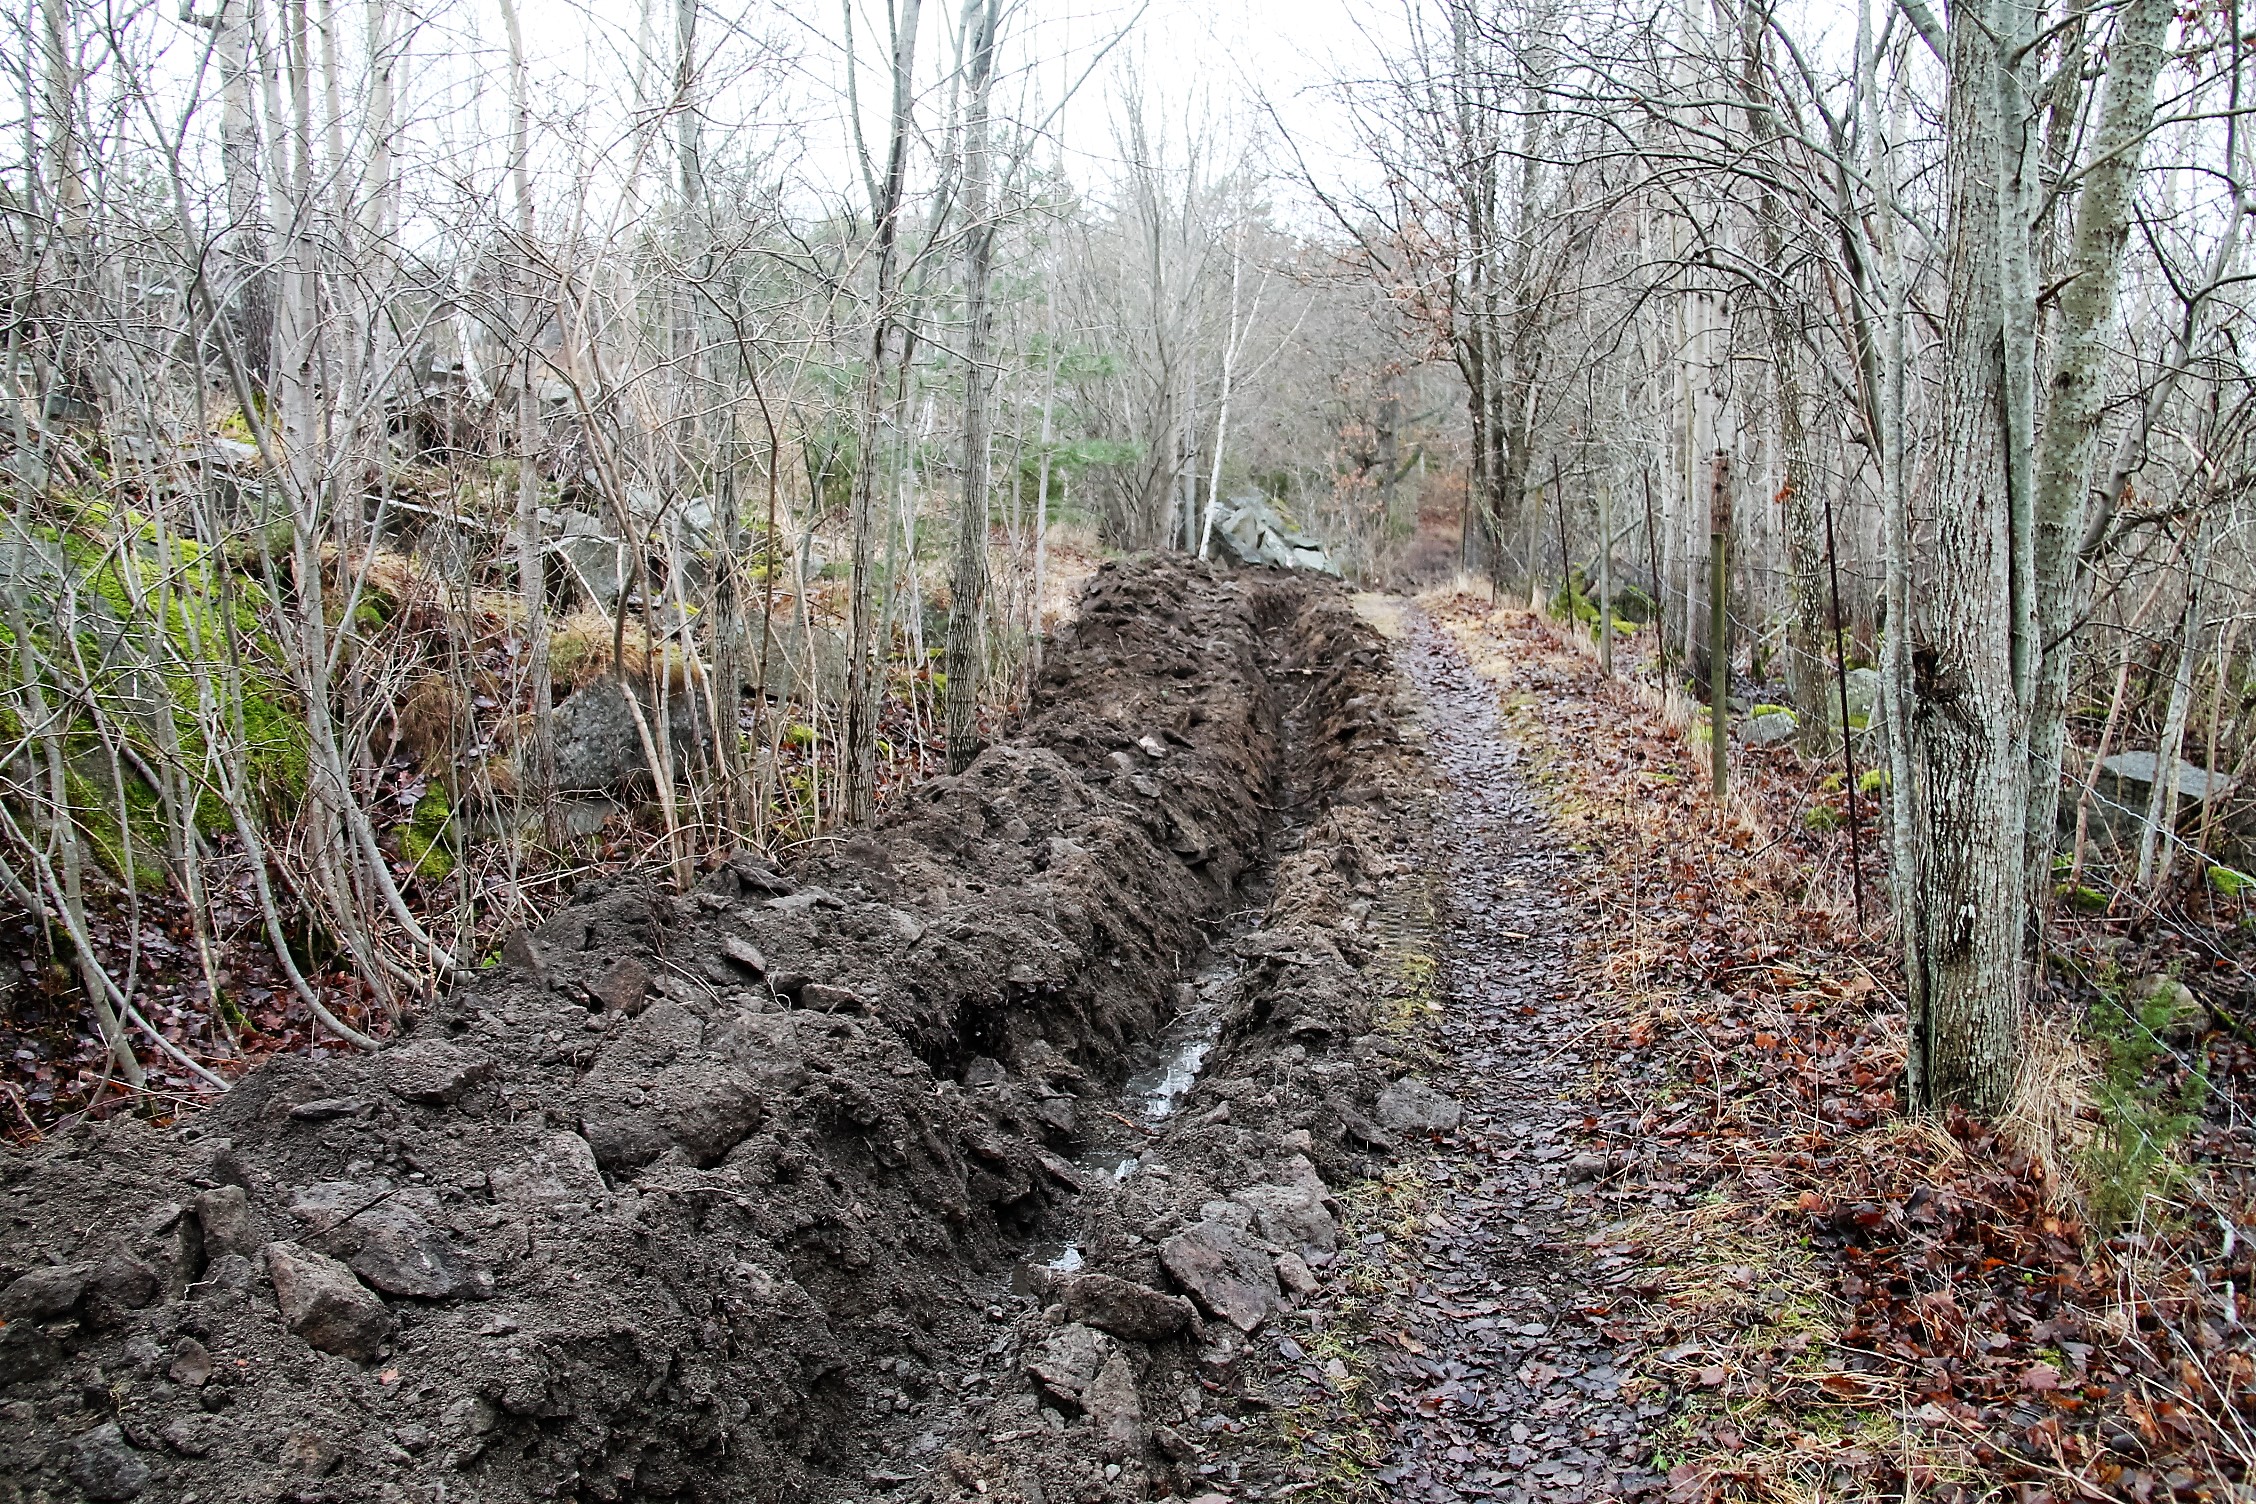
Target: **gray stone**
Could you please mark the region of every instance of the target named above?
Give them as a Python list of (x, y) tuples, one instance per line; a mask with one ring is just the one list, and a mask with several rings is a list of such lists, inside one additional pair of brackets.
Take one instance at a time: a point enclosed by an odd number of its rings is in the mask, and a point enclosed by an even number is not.
[(646, 969), (635, 958), (622, 956), (587, 985), (589, 993), (610, 1010), (631, 1016), (639, 1014), (646, 1005), (653, 981)]
[(806, 624), (796, 614), (778, 615), (768, 631), (766, 672), (763, 678), (760, 667), (762, 625), (756, 609), (748, 611), (742, 648), (746, 690), (777, 700), (787, 699), (803, 706), (812, 704), (818, 695), (825, 699), (835, 698), (843, 689), (847, 675), (847, 652), (844, 638), (828, 627)]
[(359, 1115), (366, 1111), (369, 1105), (366, 1099), (355, 1096), (320, 1098), (299, 1104), (289, 1110), (289, 1118), (299, 1122), (319, 1122)]
[(2190, 987), (2175, 978), (2158, 974), (2144, 977), (2130, 985), (2129, 993), (2142, 1019), (2154, 1018), (2153, 1031), (2166, 1043), (2182, 1046), (2195, 1042), (2214, 1026), (2208, 1011)]
[(1312, 1248), (1328, 1252), (1337, 1247), (1337, 1223), (1325, 1205), (1322, 1191), (1303, 1184), (1285, 1185), (1264, 1184), (1243, 1188), (1231, 1198), (1252, 1211), (1254, 1229), (1264, 1240), (1289, 1247)]
[(1306, 1261), (1298, 1253), (1286, 1252), (1276, 1259), (1275, 1266), (1280, 1284), (1284, 1290), (1295, 1296), (1304, 1297), (1317, 1293), (1319, 1283)]
[(1422, 1080), (1406, 1077), (1389, 1084), (1380, 1094), (1375, 1109), (1379, 1126), (1395, 1132), (1449, 1133), (1455, 1131), (1461, 1120), (1461, 1106), (1456, 1100), (1438, 1092)]
[(86, 1292), (91, 1267), (85, 1263), (34, 1269), (15, 1280), (0, 1295), (0, 1318), (12, 1322), (25, 1320), (38, 1321), (59, 1319), (72, 1313)]
[(440, 1426), (445, 1434), (457, 1438), (480, 1436), (491, 1432), (499, 1423), (500, 1413), (491, 1401), (481, 1396), (464, 1395), (449, 1403), (441, 1415)]
[(251, 1255), (260, 1244), (253, 1226), (246, 1194), (241, 1186), (221, 1185), (200, 1192), (194, 1202), (193, 1209), (201, 1229), (206, 1256), (216, 1257), (222, 1254)]
[(552, 515), (556, 535), (547, 542), (545, 551), (561, 562), (570, 576), (599, 608), (609, 614), (625, 587), (628, 569), (620, 542), (601, 520), (585, 512), (567, 511)]
[(1027, 1372), (1043, 1390), (1058, 1402), (1080, 1408), (1110, 1352), (1109, 1345), (1095, 1329), (1075, 1321), (1059, 1328), (1027, 1362)]
[(67, 1475), (90, 1499), (100, 1501), (126, 1500), (139, 1495), (153, 1479), (149, 1468), (129, 1446), (119, 1425), (112, 1421), (77, 1438)]
[(581, 1136), (566, 1131), (548, 1134), (527, 1156), (491, 1170), (488, 1177), (489, 1190), (496, 1204), (522, 1211), (535, 1211), (591, 1202), (603, 1193), (604, 1186), (593, 1150)]
[(322, 1477), (334, 1470), (343, 1457), (342, 1447), (330, 1436), (311, 1428), (294, 1429), (286, 1438), (277, 1452), (277, 1460), (288, 1474), (303, 1477)]
[(1340, 573), (1318, 540), (1296, 527), (1264, 496), (1252, 492), (1240, 494), (1213, 506), (1211, 521), (1214, 539), (1243, 563), (1336, 574)]
[(1868, 727), (1877, 724), (1882, 702), (1883, 677), (1877, 669), (1865, 667), (1848, 670), (1845, 681), (1849, 715), (1853, 723), (1860, 722)]
[(727, 960), (755, 976), (766, 976), (769, 969), (766, 957), (754, 944), (738, 936), (731, 935), (723, 937), (721, 949)]
[(168, 1422), (161, 1433), (161, 1439), (167, 1448), (182, 1456), (193, 1458), (205, 1457), (213, 1450), (212, 1423), (200, 1414), (190, 1413), (178, 1416)]
[(378, 1297), (366, 1288), (343, 1263), (293, 1243), (277, 1242), (265, 1246), (268, 1269), (286, 1324), (314, 1348), (363, 1362), (373, 1359), (393, 1331), (394, 1318)]
[(409, 1100), (435, 1104), (451, 1103), (471, 1086), (493, 1076), (497, 1062), (484, 1052), (443, 1040), (427, 1039), (392, 1047), (377, 1057), (377, 1081), (389, 1091)]
[(1789, 741), (1800, 731), (1799, 719), (1790, 710), (1776, 709), (1753, 714), (1742, 725), (1741, 738), (1745, 744), (1757, 746), (1773, 745)]
[(354, 1217), (350, 1229), (358, 1235), (359, 1249), (349, 1258), (349, 1266), (366, 1283), (388, 1294), (431, 1300), (491, 1294), (491, 1274), (467, 1264), (453, 1244), (421, 1217), (396, 1203), (384, 1203)]
[(203, 1344), (193, 1337), (183, 1336), (175, 1343), (172, 1360), (166, 1374), (174, 1382), (190, 1388), (201, 1388), (210, 1378), (212, 1371), (211, 1356)]
[(1083, 1403), (1098, 1443), (1101, 1456), (1110, 1461), (1122, 1462), (1142, 1456), (1147, 1434), (1133, 1367), (1125, 1355), (1116, 1351), (1107, 1358), (1085, 1393)]
[(1225, 1223), (1209, 1219), (1196, 1224), (1160, 1243), (1162, 1267), (1206, 1310), (1245, 1332), (1252, 1332), (1280, 1306), (1281, 1294), (1274, 1268), (1268, 1256), (1252, 1246), (1239, 1231)]
[[(556, 790), (566, 794), (610, 794), (649, 789), (651, 781), (650, 765), (627, 691), (616, 676), (606, 675), (567, 697), (555, 710)], [(668, 699), (667, 723), (677, 770), (709, 756), (713, 747), (712, 723), (700, 696), (676, 694)], [(632, 685), (633, 700), (654, 739), (660, 731), (657, 707), (645, 701), (641, 684)]]
[(108, 1254), (95, 1265), (87, 1280), (87, 1292), (103, 1305), (132, 1309), (143, 1308), (156, 1299), (162, 1283), (151, 1266), (120, 1248)]
[[(2159, 763), (2157, 753), (2150, 750), (2134, 750), (2113, 755), (2100, 763), (2102, 781), (2113, 780), (2150, 791), (2156, 780)], [(2177, 764), (2177, 785), (2180, 798), (2199, 803), (2228, 790), (2233, 781), (2180, 759)]]
[[(2136, 842), (2147, 816), (2159, 767), (2165, 772), (2152, 750), (2132, 750), (2102, 759), (2092, 778), (2091, 816), (2098, 828), (2118, 844)], [(2175, 811), (2163, 811), (2163, 819), (2173, 825), (2232, 787), (2231, 780), (2180, 760), (2177, 766), (2178, 802)], [(2063, 834), (2074, 828), (2081, 782), (2071, 776), (2059, 802), (2059, 817)]]
[(1059, 1289), (1059, 1296), (1071, 1319), (1125, 1339), (1145, 1343), (1160, 1341), (1190, 1326), (1196, 1316), (1190, 1301), (1135, 1282), (1097, 1273), (1084, 1273), (1066, 1278)]

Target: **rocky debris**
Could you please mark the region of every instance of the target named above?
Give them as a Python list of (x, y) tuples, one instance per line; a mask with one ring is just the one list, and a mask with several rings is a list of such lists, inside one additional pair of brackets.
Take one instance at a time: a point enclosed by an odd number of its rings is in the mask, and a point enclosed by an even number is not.
[(168, 1379), (189, 1388), (200, 1388), (209, 1381), (212, 1371), (212, 1361), (209, 1351), (202, 1342), (191, 1336), (183, 1336), (175, 1344), (171, 1361), (166, 1371)]
[(239, 1185), (223, 1184), (199, 1192), (191, 1210), (199, 1229), (204, 1254), (211, 1258), (232, 1254), (248, 1257), (256, 1251), (261, 1242), (252, 1219), (245, 1191)]
[(1252, 1212), (1254, 1229), (1265, 1241), (1295, 1248), (1331, 1253), (1337, 1246), (1337, 1222), (1325, 1205), (1326, 1197), (1322, 1186), (1303, 1184), (1286, 1185), (1260, 1184), (1236, 1191), (1231, 1198)]
[(1197, 1319), (1192, 1303), (1182, 1297), (1170, 1295), (1135, 1282), (1097, 1272), (1067, 1277), (1058, 1290), (1059, 1299), (1070, 1319), (1127, 1340), (1144, 1343), (1158, 1342), (1191, 1328)]
[(90, 1500), (109, 1501), (132, 1499), (141, 1493), (153, 1479), (149, 1468), (129, 1445), (120, 1426), (113, 1422), (101, 1425), (77, 1439), (68, 1471), (69, 1478)]
[(1123, 1353), (1115, 1352), (1108, 1356), (1084, 1395), (1084, 1405), (1102, 1456), (1114, 1462), (1141, 1457), (1148, 1437), (1134, 1368)]
[(288, 1327), (317, 1349), (363, 1362), (373, 1360), (393, 1333), (394, 1318), (380, 1299), (359, 1282), (351, 1269), (335, 1259), (293, 1243), (276, 1242), (263, 1250), (279, 1307)]
[(1376, 1118), (1382, 1127), (1397, 1133), (1451, 1133), (1457, 1131), (1462, 1115), (1461, 1103), (1437, 1091), (1424, 1081), (1406, 1077), (1390, 1084), (1377, 1098)]
[(0, 1318), (10, 1322), (55, 1320), (72, 1314), (86, 1292), (90, 1267), (84, 1264), (41, 1267), (21, 1276), (0, 1292)]
[(630, 956), (620, 958), (585, 985), (591, 996), (604, 1007), (618, 1013), (631, 1016), (640, 1013), (647, 1003), (652, 985), (649, 973), (639, 961)]
[(411, 1101), (428, 1104), (451, 1103), (468, 1088), (491, 1077), (497, 1068), (493, 1057), (483, 1051), (433, 1039), (419, 1039), (387, 1049), (378, 1057), (377, 1080), (385, 1089)]
[(1249, 1334), (1262, 1324), (1281, 1305), (1281, 1291), (1272, 1261), (1225, 1221), (1201, 1221), (1160, 1243), (1160, 1260), (1167, 1273), (1187, 1291), (1203, 1309)]
[(568, 1215), (573, 1209), (586, 1209), (603, 1197), (605, 1189), (592, 1148), (579, 1135), (566, 1131), (549, 1134), (530, 1145), (518, 1156), (494, 1168), (485, 1176), (486, 1188), (496, 1206), (519, 1212), (555, 1212)]
[(398, 1191), (389, 1186), (331, 1182), (304, 1191), (291, 1203), (291, 1213), (307, 1226), (307, 1232), (342, 1254), (352, 1272), (368, 1285), (386, 1294), (436, 1301), (491, 1292), (491, 1274), (468, 1265), (457, 1248), (409, 1204), (419, 1200), (432, 1215), (437, 1213), (436, 1199), (427, 1192)]
[(1101, 1334), (1091, 1327), (1074, 1321), (1058, 1328), (1026, 1365), (1029, 1376), (1053, 1400), (1076, 1409), (1082, 1408), (1084, 1400), (1112, 1350)]

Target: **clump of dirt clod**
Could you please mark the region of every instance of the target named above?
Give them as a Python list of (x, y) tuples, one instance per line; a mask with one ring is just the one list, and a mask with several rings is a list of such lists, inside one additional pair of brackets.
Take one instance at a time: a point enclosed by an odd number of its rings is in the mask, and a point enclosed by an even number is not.
[[(1386, 652), (1333, 582), (1148, 559), (1099, 572), (1019, 734), (899, 801), (874, 832), (822, 847), (785, 871), (740, 855), (683, 895), (633, 881), (596, 886), (454, 990), (405, 1041), (365, 1059), (276, 1061), (170, 1135), (133, 1120), (85, 1127), (5, 1164), (0, 1232), (0, 1499), (817, 1499), (978, 1491), (1041, 1501), (1199, 1492), (1198, 1413), (1231, 1403), (1248, 1332), (1320, 1280), (1334, 1230), (1330, 1189), (1367, 1173), (1408, 1119), (1370, 984), (1372, 903), (1410, 877), (1420, 775), (1394, 729)], [(1229, 942), (1238, 967), (1208, 989), (1224, 1023), (1204, 1079), (1164, 1124), (1114, 1109), (1113, 1086), (1186, 1002), (1215, 925), (1273, 888), (1267, 922)], [(1084, 1264), (1076, 1271), (1011, 1275), (1036, 1238), (1074, 1240)], [(1126, 1179), (1090, 1167), (1092, 1149), (1126, 1139), (1141, 1158)]]

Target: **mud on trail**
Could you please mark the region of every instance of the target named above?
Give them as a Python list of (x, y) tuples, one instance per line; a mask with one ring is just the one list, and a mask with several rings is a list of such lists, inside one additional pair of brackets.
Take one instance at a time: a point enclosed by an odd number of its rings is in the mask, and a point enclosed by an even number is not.
[(1258, 1451), (1230, 1452), (1278, 1407), (1279, 1337), (1354, 1265), (1339, 1252), (1341, 1201), (1458, 1109), (1415, 1078), (1424, 978), (1412, 961), (1431, 887), (1430, 792), (1385, 645), (1335, 583), (1148, 560), (1100, 572), (1018, 735), (898, 803), (878, 829), (779, 870), (739, 857), (682, 895), (634, 882), (594, 887), (439, 1004), (408, 1039), (372, 1057), (274, 1062), (185, 1126), (87, 1125), (5, 1164), (0, 1223), (0, 1499), (344, 1500), (1015, 1498), (1041, 1504), (1293, 1487)]

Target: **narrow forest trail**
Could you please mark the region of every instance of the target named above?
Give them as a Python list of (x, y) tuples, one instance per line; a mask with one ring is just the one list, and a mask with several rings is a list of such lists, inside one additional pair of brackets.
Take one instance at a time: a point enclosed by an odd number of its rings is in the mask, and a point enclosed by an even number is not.
[(1625, 1499), (1655, 1490), (1663, 1481), (1641, 1467), (1652, 1451), (1640, 1428), (1668, 1407), (1624, 1390), (1626, 1375), (1609, 1360), (1605, 1277), (1626, 1265), (1600, 1234), (1607, 1217), (1596, 1190), (1610, 1165), (1576, 1143), (1587, 1124), (1572, 1095), (1598, 1020), (1571, 968), (1576, 912), (1563, 890), (1577, 859), (1554, 832), (1527, 781), (1527, 760), (1499, 713), (1496, 687), (1478, 675), (1448, 633), (1410, 605), (1394, 625), (1399, 666), (1424, 699), (1430, 756), (1449, 787), (1441, 808), (1439, 1045), (1444, 1055), (1434, 1083), (1465, 1104), (1459, 1133), (1433, 1142), (1413, 1168), (1423, 1187), (1425, 1213), (1415, 1275), (1389, 1321), (1406, 1339), (1379, 1364), (1386, 1392), (1376, 1405), (1393, 1436), (1378, 1478), (1392, 1498)]

